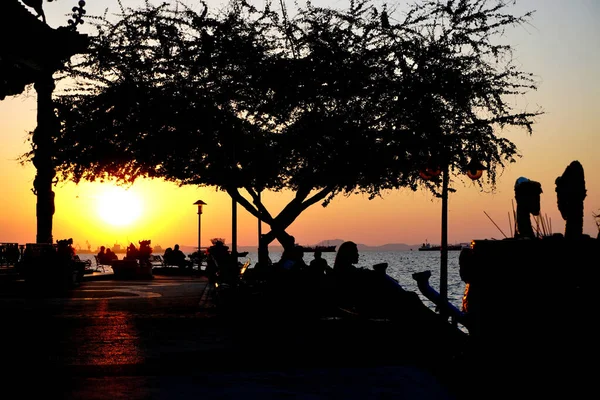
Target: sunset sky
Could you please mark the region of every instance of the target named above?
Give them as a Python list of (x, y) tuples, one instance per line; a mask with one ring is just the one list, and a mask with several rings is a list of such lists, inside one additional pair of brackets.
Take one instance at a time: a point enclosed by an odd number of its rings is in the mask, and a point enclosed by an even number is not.
[[(598, 231), (592, 214), (600, 211), (600, 97), (600, 2), (593, 0), (519, 0), (513, 8), (515, 14), (536, 10), (530, 25), (515, 28), (506, 33), (506, 38), (515, 48), (514, 56), (524, 71), (534, 73), (539, 81), (539, 89), (517, 103), (531, 111), (542, 108), (545, 114), (538, 118), (531, 137), (524, 131), (507, 131), (502, 133), (516, 144), (522, 156), (517, 163), (507, 167), (499, 178), (496, 189), (482, 192), (466, 177), (454, 177), (451, 186), (458, 190), (449, 197), (449, 242), (466, 242), (472, 239), (504, 238), (485, 213), (489, 215), (506, 235), (510, 235), (508, 216), (512, 214), (513, 184), (521, 176), (540, 182), (543, 188), (541, 213), (550, 219), (553, 232), (564, 232), (564, 224), (556, 205), (555, 180), (572, 160), (579, 160), (585, 169), (587, 192), (584, 215), (584, 233), (596, 236)], [(83, 248), (89, 242), (94, 250), (99, 245), (125, 244), (151, 238), (153, 244), (168, 247), (176, 243), (193, 246), (197, 244), (198, 218), (195, 201), (201, 199), (207, 203), (202, 216), (202, 246), (210, 246), (210, 238), (222, 237), (231, 242), (231, 198), (213, 188), (182, 187), (156, 180), (137, 182), (125, 192), (107, 183), (62, 183), (55, 187), (56, 199), (53, 234), (55, 239), (71, 238)], [(370, 245), (393, 243), (419, 244), (427, 240), (432, 243), (440, 243), (441, 201), (425, 191), (404, 191), (389, 192), (383, 198), (370, 201), (360, 196), (338, 197), (326, 209), (317, 204), (304, 212), (288, 230), (300, 244), (312, 244), (329, 239), (342, 239)], [(0, 184), (4, 191), (0, 199), (0, 242), (35, 243), (36, 230), (35, 197), (31, 190), (35, 173), (33, 165), (21, 166), (15, 159), (28, 150), (27, 135), (36, 125), (36, 95), (32, 88), (23, 94), (0, 101)], [(257, 220), (238, 206), (238, 245), (255, 245), (257, 241)], [(59, 0), (44, 4), (49, 25), (53, 27), (65, 25), (75, 0)], [(88, 0), (85, 8), (89, 14), (101, 14), (105, 8), (118, 13), (118, 0)], [(290, 199), (290, 193), (268, 193), (262, 195), (273, 215)], [(349, 2), (320, 0), (312, 3), (346, 7)], [(123, 0), (123, 5), (136, 7), (143, 4), (143, 0)], [(218, 6), (220, 1), (208, 1), (209, 5)], [(198, 8), (198, 2), (186, 1)], [(258, 6), (263, 1), (251, 1)]]

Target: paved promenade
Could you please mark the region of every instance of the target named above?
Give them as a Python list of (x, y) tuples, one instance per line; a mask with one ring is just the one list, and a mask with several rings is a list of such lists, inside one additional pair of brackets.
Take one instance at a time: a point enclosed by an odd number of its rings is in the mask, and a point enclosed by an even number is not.
[(346, 398), (456, 399), (436, 375), (418, 355), (423, 351), (404, 341), (402, 335), (375, 321), (369, 327), (362, 323), (360, 328), (347, 321), (321, 320), (308, 324), (295, 322), (293, 316), (255, 318), (256, 309), (239, 310), (238, 316), (248, 317), (230, 319), (219, 316), (207, 293), (207, 280), (200, 276), (156, 276), (151, 280), (116, 281), (110, 274), (88, 276), (81, 286), (61, 295), (45, 295), (27, 290), (24, 281), (0, 279), (0, 341), (2, 348), (0, 383), (4, 399), (38, 397), (70, 399), (208, 399), (260, 398), (265, 399), (296, 398), (315, 399)]

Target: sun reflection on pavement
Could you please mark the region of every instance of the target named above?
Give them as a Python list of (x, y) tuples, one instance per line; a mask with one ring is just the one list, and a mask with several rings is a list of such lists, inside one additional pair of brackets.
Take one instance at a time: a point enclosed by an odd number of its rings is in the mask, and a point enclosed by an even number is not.
[(140, 346), (141, 338), (133, 317), (130, 312), (122, 311), (109, 311), (109, 301), (100, 301), (97, 306), (97, 314), (102, 315), (110, 312), (110, 318), (91, 319), (89, 324), (81, 326), (81, 331), (79, 337), (84, 338), (77, 346), (77, 354), (72, 363), (83, 365), (124, 365), (139, 364), (146, 361)]

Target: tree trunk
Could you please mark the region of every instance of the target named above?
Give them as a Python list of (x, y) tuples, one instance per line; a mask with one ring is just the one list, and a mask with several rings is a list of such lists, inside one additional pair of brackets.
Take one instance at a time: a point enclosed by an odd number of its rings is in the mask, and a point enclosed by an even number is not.
[(255, 191), (250, 187), (245, 189), (253, 196), (253, 205), (241, 196), (237, 187), (227, 187), (226, 190), (231, 197), (235, 201), (256, 217), (261, 221), (269, 225), (271, 229), (267, 234), (261, 234), (259, 238), (259, 264), (268, 258), (268, 244), (277, 239), (286, 251), (293, 248), (295, 244), (295, 239), (285, 231), (296, 219), (304, 210), (317, 202), (322, 200), (335, 189), (332, 185), (321, 190), (316, 194), (308, 199), (312, 187), (305, 187), (297, 191), (294, 199), (273, 219), (260, 200), (260, 191)]
[(276, 222), (272, 223), (273, 224), (268, 224), (271, 230), (265, 234), (261, 234), (259, 241), (259, 263), (264, 262), (268, 259), (268, 245), (272, 242), (277, 239), (280, 243), (284, 250), (291, 250), (295, 244), (295, 239), (285, 231), (286, 226), (284, 227), (278, 226)]
[(33, 142), (34, 152), (33, 163), (36, 168), (36, 176), (33, 183), (34, 193), (37, 197), (36, 211), (37, 221), (37, 230), (36, 243), (53, 243), (52, 230), (53, 216), (55, 211), (54, 194), (52, 187), (53, 181), (56, 173), (52, 157), (54, 138), (58, 131), (59, 127), (53, 104), (52, 95), (55, 85), (51, 72), (42, 72), (36, 81), (34, 86), (37, 93), (37, 126), (33, 135)]

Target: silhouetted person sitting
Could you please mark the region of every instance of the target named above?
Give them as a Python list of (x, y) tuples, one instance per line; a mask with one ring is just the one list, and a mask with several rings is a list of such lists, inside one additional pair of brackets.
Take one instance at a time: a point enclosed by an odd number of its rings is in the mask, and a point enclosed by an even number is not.
[(118, 258), (117, 254), (113, 252), (109, 247), (107, 250), (106, 248), (105, 259), (107, 263), (109, 263), (113, 260), (117, 260)]
[(317, 249), (314, 253), (314, 259), (310, 261), (308, 271), (311, 277), (321, 278), (328, 273), (334, 271), (329, 266), (326, 260), (322, 258), (322, 251)]
[(213, 239), (212, 241), (213, 245), (208, 250), (207, 263), (207, 267), (206, 271), (210, 282), (213, 283), (218, 280), (222, 282), (234, 283), (239, 269), (236, 261), (229, 252), (229, 247), (224, 245), (223, 240)]
[(357, 245), (354, 242), (348, 241), (341, 244), (336, 255), (333, 268), (333, 282), (335, 288), (336, 302), (343, 307), (347, 307), (351, 308), (356, 305), (364, 302), (361, 288), (370, 278), (366, 270), (355, 267), (359, 260), (359, 254)]
[(170, 265), (169, 261), (171, 257), (173, 250), (171, 247), (167, 247), (169, 248), (166, 248), (163, 255), (163, 259), (166, 266)]
[(308, 277), (307, 270), (308, 267), (304, 261), (304, 250), (301, 246), (295, 245), (290, 247), (291, 240), (285, 247), (280, 259), (273, 264), (272, 271), (269, 275), (268, 286), (268, 293), (272, 298), (271, 302), (277, 307), (283, 308), (287, 313), (290, 307), (298, 307), (298, 311), (304, 311), (307, 307), (309, 302), (317, 299), (317, 294), (312, 294), (308, 297), (302, 294), (306, 287)]
[(293, 247), (285, 249), (284, 250), (280, 259), (276, 264), (279, 269), (283, 271), (296, 272), (302, 272), (307, 270), (307, 266), (303, 258), (304, 256), (304, 251), (302, 247), (295, 244)]
[(272, 272), (273, 268), (273, 263), (270, 258), (268, 250), (268, 246), (261, 246), (258, 250), (259, 255), (258, 258), (258, 262), (254, 266), (254, 267), (246, 271), (245, 278), (249, 280), (258, 280), (263, 281), (269, 278)]
[(333, 278), (334, 292), (337, 297), (336, 301), (339, 306), (359, 313), (363, 312), (376, 315), (380, 314), (396, 318), (422, 319), (429, 320), (438, 316), (424, 304), (415, 292), (407, 291), (395, 280), (384, 272), (354, 266), (359, 260), (358, 246), (353, 242), (343, 242), (338, 249), (333, 268)]
[(271, 277), (274, 284), (285, 286), (298, 285), (304, 285), (303, 278), (306, 278), (307, 266), (303, 259), (304, 252), (302, 247), (296, 245), (290, 248), (284, 249), (281, 258), (273, 266), (273, 273)]
[(106, 264), (108, 260), (105, 246), (101, 246), (100, 249), (100, 250), (97, 255), (98, 262), (101, 264)]
[(185, 255), (180, 249), (178, 244), (175, 244), (173, 249), (170, 255), (169, 256), (169, 264), (177, 266), (181, 268), (185, 268), (189, 266), (190, 266), (190, 262), (187, 260)]

